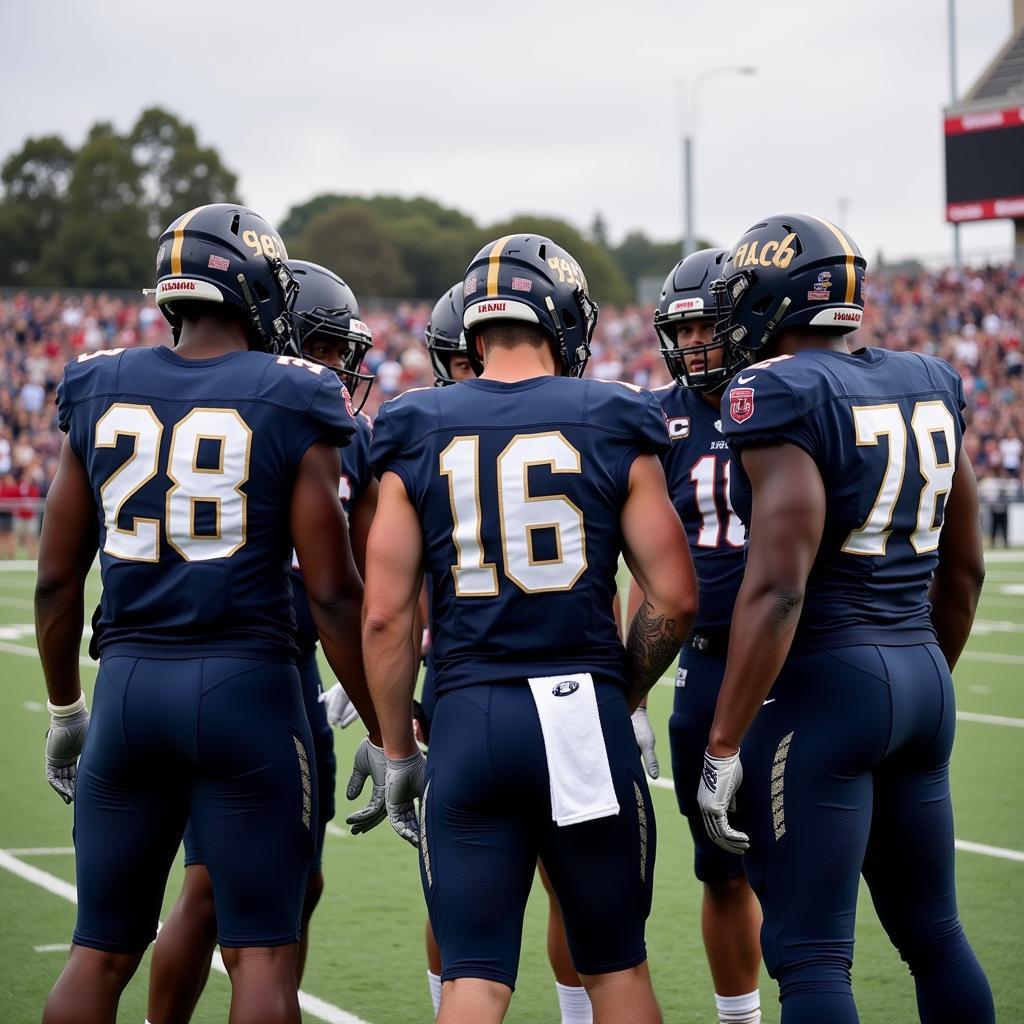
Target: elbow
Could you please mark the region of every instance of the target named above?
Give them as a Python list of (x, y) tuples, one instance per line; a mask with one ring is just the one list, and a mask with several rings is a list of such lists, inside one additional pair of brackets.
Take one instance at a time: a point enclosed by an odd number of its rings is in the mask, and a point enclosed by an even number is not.
[(799, 616), (802, 609), (805, 593), (804, 588), (786, 584), (775, 584), (769, 588), (769, 595), (772, 605), (772, 617), (777, 630), (783, 631), (791, 627)]

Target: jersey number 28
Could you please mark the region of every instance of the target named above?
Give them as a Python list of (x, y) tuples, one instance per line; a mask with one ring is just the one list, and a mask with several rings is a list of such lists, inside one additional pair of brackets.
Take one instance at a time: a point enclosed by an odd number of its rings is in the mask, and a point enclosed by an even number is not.
[[(248, 479), (252, 431), (235, 409), (194, 409), (173, 426), (164, 473), (171, 485), (166, 494), (163, 528), (168, 544), (187, 562), (229, 557), (246, 543), (246, 496), (241, 487)], [(116, 448), (120, 437), (134, 438), (131, 456), (101, 485), (100, 494), (106, 528), (105, 552), (115, 558), (156, 563), (160, 558), (161, 519), (133, 517), (128, 528), (119, 525), (123, 511), (132, 496), (157, 475), (164, 426), (149, 405), (113, 404), (95, 424), (95, 448)], [(196, 511), (201, 503), (213, 507), (215, 526), (212, 532), (196, 532)], [(199, 466), (204, 441), (208, 447), (210, 465)]]

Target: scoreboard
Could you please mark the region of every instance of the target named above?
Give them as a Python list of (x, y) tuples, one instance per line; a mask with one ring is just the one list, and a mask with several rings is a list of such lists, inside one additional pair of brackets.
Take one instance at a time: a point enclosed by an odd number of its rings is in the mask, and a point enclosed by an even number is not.
[(1000, 109), (950, 115), (945, 117), (945, 136), (947, 221), (956, 222), (1007, 218), (1024, 219), (1024, 105)]

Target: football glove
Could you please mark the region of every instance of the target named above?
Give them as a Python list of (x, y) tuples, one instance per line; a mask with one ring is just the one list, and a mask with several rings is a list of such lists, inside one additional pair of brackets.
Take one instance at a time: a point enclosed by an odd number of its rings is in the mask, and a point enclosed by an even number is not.
[(329, 724), (344, 729), (359, 717), (357, 710), (340, 682), (336, 682), (330, 689), (321, 693), (318, 700), (325, 705), (326, 716)]
[(351, 828), (352, 834), (357, 835), (368, 831), (377, 826), (387, 815), (384, 798), (386, 775), (387, 759), (382, 748), (375, 745), (366, 736), (357, 749), (354, 757), (352, 773), (346, 789), (346, 795), (349, 800), (356, 800), (363, 791), (367, 778), (372, 779), (371, 800), (366, 806), (346, 816), (346, 822)]
[(413, 846), (419, 846), (419, 823), (414, 801), (422, 796), (425, 782), (426, 759), (418, 749), (413, 755), (396, 760), (388, 759), (385, 792), (385, 802), (389, 819), (395, 832)]
[(60, 706), (47, 702), (47, 708), (50, 714), (50, 726), (46, 734), (45, 751), (45, 768), (48, 783), (67, 805), (74, 800), (76, 783), (77, 763), (89, 730), (90, 715), (85, 702), (85, 698), (82, 694), (79, 699), (70, 705)]
[(697, 796), (698, 802), (708, 835), (719, 847), (736, 854), (743, 854), (749, 847), (749, 836), (732, 828), (726, 812), (736, 810), (735, 795), (742, 781), (742, 769), (739, 753), (721, 758), (715, 757), (705, 752), (703, 768)]
[(631, 717), (635, 739), (641, 755), (647, 773), (651, 779), (657, 779), (660, 774), (660, 768), (655, 752), (656, 737), (653, 729), (649, 721), (648, 713), (646, 707), (638, 707)]

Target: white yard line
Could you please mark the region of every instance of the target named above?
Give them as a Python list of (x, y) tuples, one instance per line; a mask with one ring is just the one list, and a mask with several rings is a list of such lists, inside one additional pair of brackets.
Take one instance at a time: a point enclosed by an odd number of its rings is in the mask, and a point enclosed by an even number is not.
[(37, 847), (15, 848), (7, 848), (4, 852), (16, 857), (33, 856), (74, 855), (76, 849), (72, 846), (67, 847)]
[(973, 651), (967, 650), (960, 655), (961, 659), (1008, 664), (1024, 664), (1024, 655), (1005, 654), (999, 653), (980, 651)]
[[(5, 642), (0, 642), (0, 652), (2, 652), (31, 657), (38, 660), (38, 652), (36, 648)], [(98, 669), (99, 664), (86, 656), (79, 657), (79, 664), (83, 667)]]
[[(955, 839), (955, 845), (956, 849), (964, 852), (968, 852), (1024, 863), (1024, 851), (1002, 848), (959, 839)], [(674, 781), (666, 777), (659, 777), (658, 779), (648, 780), (650, 786), (665, 789), (674, 790)]]
[(70, 951), (70, 943), (55, 943), (53, 944), (35, 945), (33, 948), (36, 953), (47, 953), (66, 952)]
[[(21, 878), (53, 894), (61, 897), (77, 905), (77, 893), (74, 885), (18, 859), (8, 850), (0, 850), (0, 867)], [(368, 1024), (370, 1023), (323, 999), (300, 990), (298, 994), (300, 1007), (305, 1013), (329, 1024)], [(219, 952), (214, 954), (212, 967), (223, 974), (227, 973)]]
[(962, 711), (958, 711), (956, 716), (958, 720), (990, 725), (995, 725), (1022, 728), (1024, 728), (1024, 719)]

